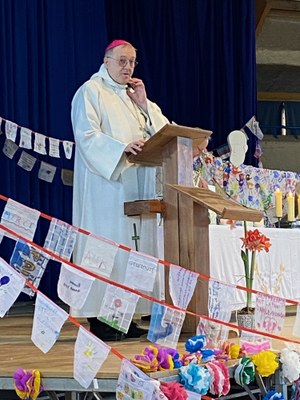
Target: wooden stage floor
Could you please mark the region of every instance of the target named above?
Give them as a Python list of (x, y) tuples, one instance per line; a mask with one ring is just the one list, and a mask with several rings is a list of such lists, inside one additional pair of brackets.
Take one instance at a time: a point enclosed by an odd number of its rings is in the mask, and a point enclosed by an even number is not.
[[(46, 354), (40, 351), (31, 341), (31, 336), (33, 313), (33, 308), (28, 310), (28, 306), (26, 306), (23, 311), (21, 307), (14, 307), (5, 317), (0, 319), (0, 400), (18, 399), (18, 397), (3, 396), (1, 393), (13, 393), (13, 383), (12, 376), (16, 369), (21, 368), (30, 371), (34, 369), (40, 370), (45, 388), (48, 392), (82, 392), (86, 391), (73, 378), (73, 368), (74, 346), (78, 329), (74, 324), (67, 320), (63, 327), (59, 339), (50, 351)], [(120, 369), (121, 360), (111, 352), (98, 374), (96, 383), (99, 387), (99, 393), (110, 393), (114, 392)], [(110, 342), (109, 344), (117, 350), (121, 354), (130, 359), (136, 354), (141, 353), (147, 344), (149, 343), (145, 337), (139, 340), (127, 340), (120, 342)], [(286, 319), (283, 336), (291, 337), (294, 320), (294, 312), (292, 311)], [(284, 347), (284, 343), (277, 341), (273, 343), (273, 348), (279, 350)], [(178, 345), (178, 350), (183, 352), (186, 337)], [(80, 324), (87, 327), (86, 320), (80, 320)], [(236, 336), (234, 331), (231, 336)], [(12, 392), (1, 392), (8, 390)], [(64, 399), (72, 398), (66, 396)]]
[[(13, 390), (13, 382), (12, 375), (19, 367), (29, 371), (37, 368), (41, 373), (44, 386), (47, 391), (58, 391), (82, 392), (86, 391), (73, 378), (73, 369), (74, 347), (78, 330), (76, 326), (68, 320), (63, 326), (60, 336), (55, 344), (49, 352), (45, 354), (38, 349), (31, 341), (31, 336), (33, 316), (33, 307), (27, 306), (13, 307), (6, 316), (0, 319), (0, 400), (18, 399), (18, 397), (11, 397), (7, 394), (4, 398), (2, 390)], [(121, 360), (111, 352), (97, 375), (97, 384), (99, 387), (99, 392), (108, 393), (115, 392), (116, 383), (119, 375)], [(127, 339), (121, 342), (108, 342), (109, 345), (113, 347), (121, 354), (130, 359), (136, 354), (141, 353), (148, 343), (146, 337), (139, 339)], [(82, 326), (88, 327), (87, 321), (84, 319), (80, 320)], [(184, 343), (179, 344), (179, 348), (184, 348)]]

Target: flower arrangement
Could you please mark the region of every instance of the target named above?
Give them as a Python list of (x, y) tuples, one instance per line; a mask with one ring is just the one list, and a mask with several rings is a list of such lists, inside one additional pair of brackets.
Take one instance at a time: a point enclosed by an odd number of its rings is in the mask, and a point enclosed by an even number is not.
[(270, 239), (268, 238), (257, 229), (251, 230), (247, 230), (247, 224), (244, 220), (244, 235), (241, 239), (243, 243), (242, 246), (241, 255), (244, 265), (245, 278), (246, 284), (246, 288), (250, 290), (247, 293), (246, 308), (248, 313), (251, 309), (252, 303), (252, 293), (251, 291), (253, 286), (254, 274), (256, 259), (256, 254), (263, 250), (269, 253), (270, 245), (271, 247)]

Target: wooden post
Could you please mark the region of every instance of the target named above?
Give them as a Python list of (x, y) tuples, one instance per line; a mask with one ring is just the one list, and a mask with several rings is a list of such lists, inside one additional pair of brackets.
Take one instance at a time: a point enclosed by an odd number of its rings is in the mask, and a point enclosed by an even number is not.
[[(224, 199), (214, 192), (204, 189), (194, 188), (192, 180), (193, 174), (193, 139), (204, 140), (211, 135), (211, 131), (206, 131), (196, 128), (181, 127), (168, 124), (146, 142), (142, 152), (135, 156), (130, 156), (130, 161), (146, 165), (163, 165), (164, 191), (164, 259), (171, 263), (205, 275), (210, 276), (209, 257), (209, 209), (215, 212), (222, 218), (241, 220), (260, 221), (263, 216), (263, 212), (248, 209), (228, 199)], [(188, 309), (198, 314), (208, 314), (208, 280), (199, 280), (195, 292)], [(195, 334), (198, 318), (187, 314), (183, 328), (184, 333)], [(126, 203), (125, 209), (130, 210), (126, 215), (136, 215), (137, 202)], [(168, 285), (169, 279), (168, 268), (166, 268), (166, 301), (171, 304)], [(149, 203), (144, 209), (148, 208), (150, 213), (151, 207)], [(139, 210), (144, 207), (139, 203)]]

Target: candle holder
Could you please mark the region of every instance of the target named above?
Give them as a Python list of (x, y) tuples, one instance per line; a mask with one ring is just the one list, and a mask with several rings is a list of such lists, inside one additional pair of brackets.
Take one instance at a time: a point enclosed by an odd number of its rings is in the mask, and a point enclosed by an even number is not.
[(291, 227), (292, 229), (297, 228), (299, 229), (300, 227), (300, 220), (298, 219), (297, 219), (291, 223)]
[(277, 228), (281, 228), (281, 221), (282, 217), (276, 217), (277, 219)]

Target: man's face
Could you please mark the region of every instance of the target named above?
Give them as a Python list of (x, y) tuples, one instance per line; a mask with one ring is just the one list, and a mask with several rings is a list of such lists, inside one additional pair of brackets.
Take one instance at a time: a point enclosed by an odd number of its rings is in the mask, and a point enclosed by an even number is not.
[(107, 54), (104, 59), (104, 62), (107, 68), (108, 72), (112, 79), (116, 81), (117, 83), (124, 84), (128, 83), (133, 73), (135, 65), (136, 55), (136, 51), (132, 46), (128, 45), (118, 46), (112, 49), (112, 51)]

